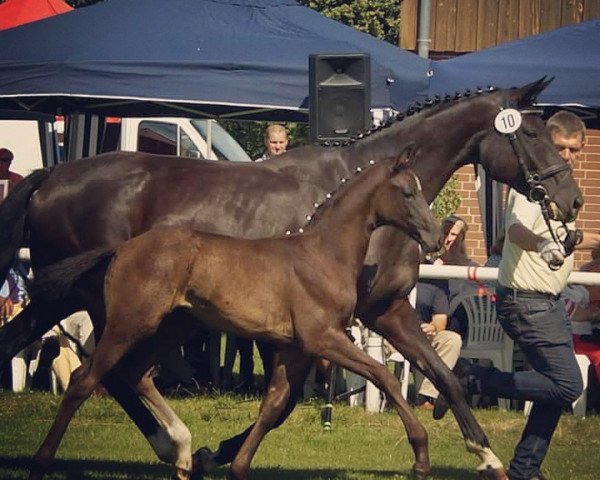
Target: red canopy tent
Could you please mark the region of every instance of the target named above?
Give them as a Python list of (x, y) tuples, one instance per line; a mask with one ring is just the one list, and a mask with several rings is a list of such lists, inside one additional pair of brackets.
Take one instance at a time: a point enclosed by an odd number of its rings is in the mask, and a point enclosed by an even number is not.
[(73, 10), (73, 8), (61, 0), (8, 0), (0, 4), (0, 30), (16, 27), (31, 22), (63, 13)]

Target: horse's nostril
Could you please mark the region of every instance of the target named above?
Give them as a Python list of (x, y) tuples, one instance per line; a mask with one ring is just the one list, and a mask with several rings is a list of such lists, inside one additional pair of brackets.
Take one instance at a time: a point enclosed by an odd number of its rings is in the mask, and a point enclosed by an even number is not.
[(580, 196), (576, 196), (573, 202), (573, 208), (577, 210), (578, 210), (583, 206), (584, 202), (583, 198)]

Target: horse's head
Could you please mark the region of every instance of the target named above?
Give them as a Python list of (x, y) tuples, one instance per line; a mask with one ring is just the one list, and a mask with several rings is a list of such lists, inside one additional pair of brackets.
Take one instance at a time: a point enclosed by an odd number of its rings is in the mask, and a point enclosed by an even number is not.
[(393, 225), (402, 230), (421, 245), (424, 251), (428, 253), (439, 250), (441, 246), (442, 237), (440, 223), (433, 215), (423, 194), (419, 179), (407, 166), (414, 157), (417, 150), (415, 144), (411, 143), (403, 151), (399, 157), (395, 159), (391, 165), (391, 170), (389, 180), (378, 193), (376, 209), (379, 223)]
[(539, 203), (552, 219), (565, 222), (574, 220), (583, 203), (582, 195), (572, 176), (571, 168), (560, 156), (543, 121), (532, 106), (537, 96), (552, 81), (543, 79), (520, 88), (499, 91), (487, 97), (491, 102), (491, 115), (493, 122), (479, 145), (479, 161), (488, 173), (496, 180), (506, 183), (535, 202)]

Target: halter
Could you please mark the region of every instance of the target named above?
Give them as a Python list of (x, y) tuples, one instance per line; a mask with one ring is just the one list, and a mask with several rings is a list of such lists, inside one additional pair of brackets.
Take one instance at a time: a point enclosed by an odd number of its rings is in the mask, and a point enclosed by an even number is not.
[[(531, 172), (527, 165), (534, 165), (533, 157), (523, 141), (521, 130), (521, 114), (540, 114), (541, 110), (531, 109), (521, 111), (511, 108), (501, 108), (500, 112), (496, 117), (494, 124), (497, 131), (508, 138), (529, 187), (528, 197), (531, 202), (536, 203), (540, 206), (544, 220), (555, 243), (562, 245), (566, 256), (571, 255), (576, 245), (582, 241), (582, 235), (580, 230), (569, 230), (566, 223), (562, 221), (562, 227), (566, 233), (564, 240), (561, 240), (551, 227), (550, 200), (547, 190), (542, 181), (571, 168), (565, 161), (563, 164), (550, 166), (540, 171)], [(554, 271), (561, 266), (549, 267)]]

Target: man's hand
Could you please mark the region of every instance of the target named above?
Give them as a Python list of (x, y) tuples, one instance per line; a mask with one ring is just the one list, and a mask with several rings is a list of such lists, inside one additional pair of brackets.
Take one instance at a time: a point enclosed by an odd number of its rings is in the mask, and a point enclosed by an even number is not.
[(548, 239), (540, 241), (537, 245), (537, 250), (540, 254), (543, 260), (547, 263), (550, 268), (554, 270), (558, 268), (563, 265), (565, 258), (565, 253), (563, 247), (552, 240)]
[(429, 323), (421, 323), (421, 327), (422, 331), (427, 337), (431, 342), (433, 338), (437, 332), (436, 328), (433, 324)]
[(2, 324), (10, 318), (12, 317), (14, 310), (14, 305), (10, 298), (0, 296), (0, 324)]

